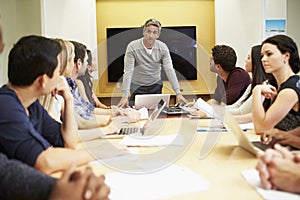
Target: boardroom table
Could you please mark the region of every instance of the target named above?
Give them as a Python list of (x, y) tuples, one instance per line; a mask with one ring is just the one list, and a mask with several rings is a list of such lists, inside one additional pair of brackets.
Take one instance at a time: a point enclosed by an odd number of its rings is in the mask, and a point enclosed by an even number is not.
[[(195, 173), (200, 175), (209, 182), (209, 186), (207, 190), (173, 197), (170, 199), (262, 199), (255, 189), (248, 184), (241, 174), (243, 170), (251, 169), (255, 168), (257, 161), (256, 157), (238, 146), (237, 141), (232, 133), (228, 132), (197, 132), (197, 127), (201, 126), (210, 126), (212, 119), (190, 119), (185, 116), (178, 116), (176, 117), (161, 117), (157, 120), (160, 125), (159, 134), (166, 135), (180, 132), (188, 141), (180, 150), (178, 154), (171, 159), (158, 152), (167, 147), (129, 147), (129, 149), (138, 149), (138, 154), (151, 154), (156, 155), (150, 158), (154, 160), (164, 160), (177, 166), (187, 167)], [(118, 171), (118, 166), (112, 166), (104, 162), (93, 162), (88, 164), (96, 174), (110, 173)], [(93, 139), (95, 140), (85, 141), (78, 148), (84, 148), (102, 141), (104, 139)], [(133, 161), (128, 162), (128, 166), (124, 165), (120, 166), (121, 170), (130, 170), (135, 168), (135, 163), (140, 161)], [(252, 139), (258, 137), (252, 130), (244, 133)], [(110, 139), (117, 143), (120, 139)], [(179, 147), (168, 147), (174, 150)], [(53, 176), (59, 176), (58, 172)], [(213, 148), (210, 147), (213, 143)], [(150, 161), (148, 156), (147, 160)]]

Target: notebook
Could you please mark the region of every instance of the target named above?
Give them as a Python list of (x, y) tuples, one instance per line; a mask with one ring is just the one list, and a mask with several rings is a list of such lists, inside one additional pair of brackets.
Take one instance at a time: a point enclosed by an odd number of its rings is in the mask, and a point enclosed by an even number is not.
[(148, 109), (155, 109), (158, 104), (162, 98), (166, 103), (166, 106), (169, 107), (170, 95), (171, 94), (140, 94), (135, 96), (135, 103), (134, 105), (136, 109), (141, 109), (139, 108), (146, 107)]
[(149, 118), (143, 127), (133, 126), (124, 126), (120, 125), (120, 128), (117, 133), (100, 136), (102, 138), (112, 139), (113, 138), (122, 138), (127, 135), (129, 134), (142, 135), (151, 135), (151, 134), (156, 132), (158, 127), (156, 123), (155, 125), (155, 121), (160, 114), (162, 110), (166, 105), (166, 102), (162, 99), (161, 99), (151, 114)]
[(224, 118), (224, 122), (223, 120), (224, 125), (228, 131), (234, 135), (238, 142), (239, 146), (254, 155), (255, 155), (259, 152), (265, 151), (267, 148), (271, 148), (272, 145), (268, 145), (264, 144), (259, 141), (250, 141), (249, 139), (242, 130), (234, 118), (232, 114), (223, 107), (222, 112), (224, 112), (225, 113)]

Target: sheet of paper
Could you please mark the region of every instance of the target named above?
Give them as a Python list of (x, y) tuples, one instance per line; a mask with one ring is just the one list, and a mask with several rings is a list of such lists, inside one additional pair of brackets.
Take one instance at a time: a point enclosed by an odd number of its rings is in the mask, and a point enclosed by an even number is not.
[(143, 107), (138, 110), (138, 111), (141, 115), (141, 119), (140, 117), (141, 120), (146, 119), (150, 118), (149, 117), (149, 113), (147, 108), (145, 107)]
[(166, 146), (171, 145), (180, 146), (184, 145), (184, 143), (182, 135), (178, 134), (170, 134), (172, 135), (160, 136), (162, 135), (149, 136), (145, 136), (129, 135), (125, 136), (120, 142), (120, 144), (128, 146)]
[(212, 106), (205, 101), (201, 98), (198, 98), (195, 104), (195, 107), (200, 110), (206, 113), (208, 115), (206, 116), (213, 117), (214, 117), (215, 114)]
[(251, 121), (251, 123), (247, 123), (239, 124), (239, 126), (240, 126), (242, 130), (254, 130), (254, 125)]
[(97, 159), (90, 162), (88, 163), (91, 164), (98, 164), (100, 162), (115, 162), (113, 161), (122, 162), (126, 162), (134, 160), (137, 160), (138, 158), (138, 149), (136, 148), (128, 148), (128, 153), (126, 153), (126, 154), (115, 157), (101, 159)]
[(291, 193), (274, 190), (267, 190), (262, 188), (260, 182), (259, 174), (257, 170), (253, 169), (249, 169), (251, 170), (246, 170), (242, 171), (242, 174), (243, 176), (250, 185), (253, 186), (262, 197), (267, 200), (288, 200), (286, 199), (293, 200), (298, 200), (300, 199), (300, 195), (295, 194)]
[(153, 200), (171, 198), (180, 195), (187, 194), (195, 192), (200, 192), (209, 188), (209, 183), (199, 175), (193, 172), (187, 168), (173, 165), (159, 171), (153, 173), (143, 174), (129, 174), (117, 172), (106, 174), (105, 182), (107, 183), (111, 190), (109, 198), (113, 200), (122, 200), (126, 199), (135, 200)]

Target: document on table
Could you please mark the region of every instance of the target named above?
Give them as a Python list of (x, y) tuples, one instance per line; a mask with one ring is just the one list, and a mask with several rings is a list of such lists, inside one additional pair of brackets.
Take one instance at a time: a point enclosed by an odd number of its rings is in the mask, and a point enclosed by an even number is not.
[(183, 146), (184, 144), (183, 138), (182, 135), (178, 134), (173, 134), (171, 135), (166, 135), (160, 136), (162, 135), (148, 136), (142, 136), (128, 135), (123, 138), (120, 142), (120, 144), (128, 146), (166, 146), (170, 145), (177, 146)]
[(138, 111), (140, 114), (140, 118), (141, 120), (146, 119), (150, 118), (149, 117), (149, 113), (147, 108), (143, 107), (138, 110)]
[(239, 126), (240, 126), (242, 130), (254, 130), (254, 125), (251, 121), (251, 123), (247, 123), (239, 124)]
[(267, 190), (262, 188), (260, 182), (259, 174), (257, 170), (253, 169), (249, 169), (251, 170), (246, 170), (242, 171), (242, 174), (243, 176), (250, 185), (254, 187), (257, 191), (264, 199), (271, 200), (287, 200), (285, 199), (294, 200), (298, 200), (300, 199), (300, 195), (295, 194), (287, 192), (285, 192), (274, 190)]
[(203, 112), (207, 114), (208, 117), (216, 117), (215, 114), (213, 107), (201, 98), (198, 98), (195, 104), (195, 107)]
[(201, 176), (195, 173), (189, 169), (185, 167), (181, 167), (174, 165), (168, 167), (159, 171), (153, 173), (139, 174), (132, 174), (116, 172), (107, 174), (105, 176), (105, 180), (106, 184), (110, 187), (111, 192), (110, 193), (109, 198), (113, 200), (123, 199), (138, 200), (151, 200), (171, 198), (180, 195), (204, 191), (202, 190), (207, 190), (209, 186), (209, 182), (207, 181)]

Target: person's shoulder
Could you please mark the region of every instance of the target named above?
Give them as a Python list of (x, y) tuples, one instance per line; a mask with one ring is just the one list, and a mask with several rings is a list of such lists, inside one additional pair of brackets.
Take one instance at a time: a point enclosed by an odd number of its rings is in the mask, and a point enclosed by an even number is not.
[(236, 67), (229, 73), (232, 74), (240, 74), (249, 76), (248, 72), (244, 69), (240, 67)]
[(243, 73), (245, 72), (248, 73), (245, 71), (246, 70), (240, 67), (236, 67), (231, 71), (234, 72), (239, 72)]
[(242, 68), (239, 67), (235, 67), (230, 73), (228, 79), (233, 79), (237, 78), (242, 79), (247, 82), (250, 83), (251, 81), (251, 80), (250, 76), (248, 72)]
[(163, 42), (159, 40), (156, 40), (155, 43), (155, 45), (159, 46), (161, 48), (168, 48), (166, 44)]
[(8, 87), (6, 86), (8, 85), (3, 85), (0, 89), (0, 97), (2, 100), (7, 99), (7, 100), (12, 99), (17, 99), (17, 96), (13, 90), (12, 90)]
[(141, 45), (142, 43), (143, 38), (139, 38), (135, 40), (134, 40), (130, 42), (129, 42), (128, 46), (130, 46)]
[(290, 77), (283, 83), (282, 83), (280, 87), (281, 89), (286, 88), (297, 86), (295, 87), (300, 88), (300, 76), (296, 74)]

